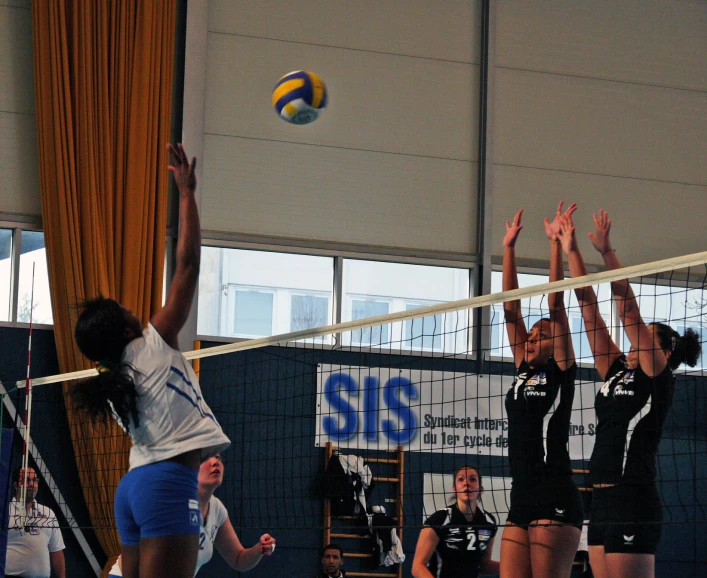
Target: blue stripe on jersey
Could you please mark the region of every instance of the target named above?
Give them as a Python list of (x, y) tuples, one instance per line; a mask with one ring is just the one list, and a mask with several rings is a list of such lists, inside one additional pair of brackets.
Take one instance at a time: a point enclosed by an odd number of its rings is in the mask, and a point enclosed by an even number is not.
[(170, 366), (170, 370), (177, 374), (191, 389), (196, 399), (196, 403), (189, 394), (184, 392), (173, 384), (167, 383), (168, 386), (190, 401), (195, 408), (196, 406), (202, 417), (208, 417), (214, 421), (216, 421), (213, 415), (205, 413), (198, 402), (202, 402), (202, 397), (201, 397), (192, 383), (181, 370), (174, 366)]
[(167, 387), (174, 390), (177, 393), (186, 399), (198, 410), (202, 417), (207, 417), (211, 419), (215, 422), (217, 422), (212, 414), (205, 413), (197, 403), (185, 392), (180, 389), (176, 386), (170, 383), (166, 383)]
[(170, 366), (170, 370), (176, 373), (184, 382), (190, 386), (193, 392), (196, 397), (197, 401), (201, 401), (202, 399), (197, 392), (196, 388), (194, 386), (184, 373), (174, 366)]

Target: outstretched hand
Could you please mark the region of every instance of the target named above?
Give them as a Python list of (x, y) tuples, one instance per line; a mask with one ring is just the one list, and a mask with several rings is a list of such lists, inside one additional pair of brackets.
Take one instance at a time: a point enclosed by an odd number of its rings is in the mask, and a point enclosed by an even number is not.
[(587, 233), (595, 249), (603, 255), (604, 254), (612, 250), (612, 245), (609, 237), (612, 220), (609, 217), (608, 212), (601, 208), (598, 215), (593, 213), (593, 217), (596, 231), (595, 233)]
[(551, 223), (547, 218), (544, 219), (545, 233), (548, 239), (552, 242), (558, 241), (558, 236), (560, 225), (559, 220), (563, 215), (571, 218), (571, 216), (577, 209), (577, 203), (572, 203), (564, 214), (562, 211), (564, 201), (560, 201), (558, 205), (556, 214), (554, 219)]
[(262, 556), (271, 556), (275, 550), (276, 540), (268, 534), (265, 534), (261, 536), (259, 543)]
[(523, 212), (523, 208), (515, 214), (512, 225), (510, 221), (506, 221), (506, 233), (503, 240), (503, 247), (514, 247), (520, 232), (523, 227), (521, 224), (521, 220)]
[(193, 157), (190, 163), (183, 146), (180, 142), (175, 149), (171, 144), (166, 145), (172, 157), (172, 163), (168, 167), (174, 176), (177, 185), (180, 191), (187, 191), (194, 192), (197, 184), (195, 172), (196, 162), (196, 157)]
[(575, 232), (575, 227), (571, 215), (565, 214), (557, 217), (558, 229), (557, 239), (560, 241), (564, 254), (569, 255), (571, 251), (577, 250), (578, 248)]

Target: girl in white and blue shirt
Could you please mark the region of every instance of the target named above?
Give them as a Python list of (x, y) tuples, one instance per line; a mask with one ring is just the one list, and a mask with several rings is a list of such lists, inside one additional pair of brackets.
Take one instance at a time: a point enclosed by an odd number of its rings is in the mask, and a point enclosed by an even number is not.
[(195, 159), (190, 162), (182, 146), (169, 146), (173, 163), (170, 167), (179, 190), (179, 233), (174, 274), (164, 307), (152, 316), (146, 329), (136, 316), (117, 302), (100, 296), (85, 303), (75, 328), (75, 338), (83, 354), (98, 364), (99, 375), (74, 387), (72, 397), (75, 405), (94, 419), (107, 419), (111, 413), (131, 437), (130, 468), (119, 484), (115, 499), (115, 514), (122, 545), (122, 570), (127, 578), (147, 577), (192, 578), (197, 563), (201, 525), (197, 490), (199, 465), (231, 445), (204, 399), (196, 376), (191, 366), (178, 350), (178, 334), (187, 319), (198, 281), (201, 245), (199, 216), (194, 194), (196, 186)]

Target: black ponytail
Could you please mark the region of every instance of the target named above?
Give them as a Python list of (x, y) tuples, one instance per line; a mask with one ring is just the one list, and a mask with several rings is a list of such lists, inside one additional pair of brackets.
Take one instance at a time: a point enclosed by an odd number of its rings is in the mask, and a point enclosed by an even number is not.
[(85, 412), (94, 422), (99, 420), (106, 421), (114, 410), (127, 432), (130, 418), (137, 424), (137, 391), (130, 371), (132, 367), (122, 362), (122, 354), (130, 340), (126, 335), (126, 329), (129, 324), (126, 310), (114, 300), (99, 296), (84, 303), (75, 328), (75, 338), (79, 348), (86, 357), (98, 363), (99, 375), (80, 382), (71, 389), (70, 394), (76, 408)]
[(702, 352), (702, 347), (699, 334), (691, 328), (688, 328), (682, 337), (679, 341), (681, 346), (684, 362), (690, 367), (696, 366)]
[(683, 336), (680, 336), (678, 332), (668, 325), (656, 322), (651, 324), (655, 327), (656, 332), (659, 338), (661, 348), (666, 351), (670, 351), (671, 355), (668, 362), (671, 369), (676, 369), (683, 363), (693, 368), (696, 365), (702, 351), (702, 347), (700, 341), (700, 336), (691, 328), (687, 328)]
[(139, 426), (137, 410), (137, 393), (134, 381), (128, 371), (131, 367), (126, 364), (120, 364), (116, 367), (109, 369), (104, 366), (99, 366), (99, 375), (82, 381), (72, 387), (70, 391), (70, 395), (75, 408), (84, 412), (94, 422), (101, 421), (105, 423), (114, 411), (124, 429), (129, 432), (129, 419), (133, 418), (135, 426)]

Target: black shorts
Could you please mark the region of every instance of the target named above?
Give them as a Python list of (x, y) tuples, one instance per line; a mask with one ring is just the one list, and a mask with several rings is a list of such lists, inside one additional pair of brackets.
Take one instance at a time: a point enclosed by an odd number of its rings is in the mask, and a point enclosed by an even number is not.
[(662, 507), (660, 497), (655, 485), (619, 485), (606, 488), (593, 488), (591, 518), (588, 531), (588, 546), (603, 546), (606, 553), (655, 554), (662, 532)]
[(514, 483), (511, 489), (510, 501), (511, 505), (507, 521), (515, 525), (527, 528), (532, 522), (539, 520), (552, 520), (562, 524), (581, 528), (584, 518), (583, 506), (580, 494), (576, 486), (569, 476), (566, 478), (552, 479), (546, 479), (533, 485), (522, 485)]

